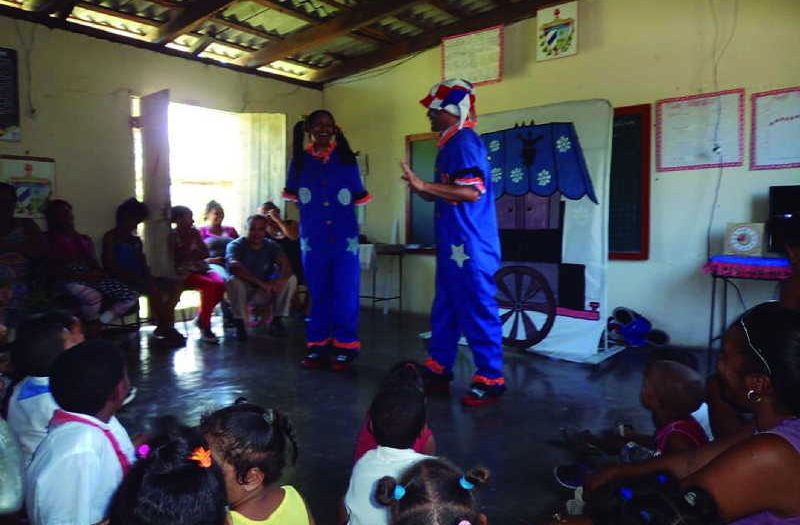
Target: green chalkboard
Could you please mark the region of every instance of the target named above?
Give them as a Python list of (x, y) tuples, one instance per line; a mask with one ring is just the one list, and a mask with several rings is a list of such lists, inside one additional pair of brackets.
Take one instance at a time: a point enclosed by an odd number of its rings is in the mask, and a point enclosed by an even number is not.
[[(433, 248), (435, 243), (434, 226), (434, 203), (425, 201), (417, 195), (412, 193), (409, 200), (408, 210), (406, 243), (418, 245), (422, 248)], [(433, 181), (435, 161), (438, 150), (436, 145), (437, 139), (437, 134), (422, 134), (407, 137), (407, 147), (408, 161), (413, 171), (420, 177), (428, 181)]]

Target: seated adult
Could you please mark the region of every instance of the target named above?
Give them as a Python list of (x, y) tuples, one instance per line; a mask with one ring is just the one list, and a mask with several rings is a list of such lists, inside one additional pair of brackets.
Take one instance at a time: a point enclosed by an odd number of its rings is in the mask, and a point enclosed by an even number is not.
[(212, 271), (208, 262), (209, 252), (199, 232), (194, 226), (192, 210), (184, 206), (176, 206), (172, 208), (171, 219), (176, 226), (171, 233), (172, 245), (176, 272), (186, 288), (198, 290), (200, 295), (200, 304), (196, 324), (201, 331), (201, 341), (218, 345), (219, 341), (211, 328), (211, 317), (215, 307), (222, 299), (225, 293), (225, 281), (220, 275)]
[[(96, 258), (94, 245), (90, 237), (76, 231), (72, 206), (66, 201), (57, 199), (50, 202), (44, 211), (48, 229), (46, 236), (49, 248), (47, 269), (52, 280), (79, 302), (81, 318), (85, 321), (87, 335), (95, 335), (99, 328), (99, 322), (108, 323), (114, 318), (124, 315), (137, 306), (139, 294), (117, 279), (112, 278), (102, 270)], [(100, 310), (104, 305), (108, 308), (101, 314)]]
[(744, 313), (725, 333), (717, 367), (722, 395), (737, 407), (754, 413), (756, 430), (745, 428), (734, 435), (719, 439), (697, 450), (658, 458), (636, 465), (612, 466), (591, 478), (587, 488), (593, 489), (608, 481), (629, 478), (666, 470), (681, 480), (683, 488), (697, 487), (711, 495), (724, 522), (742, 524), (800, 524), (800, 387), (800, 313), (773, 302), (759, 305)]
[(106, 232), (103, 238), (102, 260), (104, 268), (109, 275), (119, 280), (138, 292), (146, 295), (157, 326), (153, 334), (171, 346), (183, 346), (186, 340), (174, 327), (175, 315), (174, 311), (180, 297), (182, 287), (179, 280), (153, 276), (145, 258), (142, 241), (135, 233), (138, 225), (148, 217), (147, 206), (132, 197), (119, 205), (116, 212), (116, 227)]
[[(268, 219), (267, 230), (267, 237), (274, 241), (280, 246), (287, 257), (291, 266), (293, 274), (298, 284), (304, 284), (304, 273), (302, 261), (302, 256), (299, 238), (300, 237), (299, 224), (297, 221), (281, 218), (281, 211), (273, 201), (267, 201), (260, 206), (259, 213)], [(302, 310), (308, 310), (308, 304), (302, 305)], [(290, 312), (288, 310), (281, 315), (288, 316)], [(298, 299), (293, 296), (292, 300)]]
[(14, 217), (17, 203), (17, 195), (15, 186), (0, 182), (0, 268), (0, 273), (7, 282), (3, 286), (7, 290), (8, 300), (4, 301), (5, 313), (5, 319), (0, 320), (3, 324), (10, 327), (15, 326), (20, 309), (24, 306), (29, 287), (29, 280), (33, 264), (45, 255), (46, 247), (45, 240), (38, 226), (32, 220)]
[(230, 242), (239, 237), (238, 233), (234, 227), (221, 225), (225, 215), (223, 207), (216, 200), (212, 200), (207, 203), (205, 210), (204, 217), (205, 224), (197, 228), (201, 237), (208, 248), (209, 254), (208, 261), (212, 270), (217, 273), (226, 280), (230, 277), (225, 264), (226, 247)]
[(296, 286), (296, 279), (292, 280), (291, 268), (288, 259), (277, 244), (266, 237), (267, 219), (260, 215), (252, 215), (246, 220), (247, 234), (228, 244), (226, 251), (227, 267), (233, 276), (225, 283), (232, 310), (238, 340), (243, 341), (247, 339), (245, 322), (248, 318), (248, 305), (260, 307), (265, 319), (270, 306), (274, 314), (269, 330), (270, 334), (276, 336), (285, 336), (285, 329), (280, 316), (287, 308)]

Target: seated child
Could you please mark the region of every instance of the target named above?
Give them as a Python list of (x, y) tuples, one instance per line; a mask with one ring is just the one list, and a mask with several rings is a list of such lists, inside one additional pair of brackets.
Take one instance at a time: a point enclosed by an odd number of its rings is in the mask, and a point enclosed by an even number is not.
[(54, 399), (61, 408), (55, 412), (46, 436), (39, 445), (26, 472), (25, 485), (25, 499), (28, 516), (35, 525), (67, 524), (95, 524), (105, 518), (112, 497), (134, 460), (134, 447), (125, 430), (114, 416), (128, 393), (129, 385), (124, 359), (118, 348), (108, 341), (97, 340), (82, 343), (61, 354), (53, 364), (50, 377), (50, 387)]
[(473, 491), (488, 482), (490, 475), (488, 469), (476, 467), (463, 474), (455, 465), (443, 458), (431, 458), (419, 462), (404, 471), (399, 478), (388, 476), (381, 478), (376, 485), (374, 496), (379, 503), (389, 508), (391, 513), (390, 524), (395, 525), (487, 525), (487, 518), (480, 510)]
[(225, 525), (227, 517), (225, 483), (219, 466), (213, 462), (210, 449), (196, 431), (175, 424), (137, 449), (142, 457), (133, 467), (122, 483), (114, 498), (110, 511), (109, 525)]
[(20, 446), (22, 454), (23, 468), (28, 465), (34, 452), (47, 433), (47, 429), (54, 412), (59, 408), (50, 392), (50, 375), (52, 364), (61, 353), (83, 341), (83, 336), (80, 321), (72, 315), (64, 312), (56, 311), (26, 319), (20, 326), (17, 341), (13, 344), (12, 355), (12, 362), (17, 372), (25, 377), (15, 387), (10, 399), (8, 409), (8, 423)]
[(382, 390), (374, 399), (369, 410), (369, 417), (373, 434), (378, 444), (377, 448), (367, 451), (354, 465), (344, 501), (350, 525), (377, 525), (389, 523), (390, 516), (386, 509), (373, 499), (376, 482), (383, 476), (397, 477), (405, 469), (420, 461), (431, 457), (416, 452), (412, 447), (425, 425), (426, 411), (424, 390), (415, 384)]
[[(622, 462), (636, 462), (645, 460), (655, 455), (661, 455), (698, 448), (708, 442), (708, 437), (704, 429), (692, 415), (703, 403), (705, 395), (705, 385), (701, 376), (691, 368), (675, 361), (655, 360), (646, 367), (640, 393), (640, 402), (651, 414), (656, 430), (654, 435), (638, 434), (627, 428), (619, 429), (619, 435), (607, 435), (599, 440), (587, 432), (584, 436), (586, 440), (611, 454), (619, 454)], [(581, 486), (590, 467), (586, 465), (563, 465), (555, 469), (555, 477), (561, 485), (573, 489)]]
[[(415, 385), (424, 392), (424, 381), (421, 373), (422, 365), (413, 361), (404, 361), (397, 364), (390, 370), (380, 386), (380, 392), (392, 389)], [(366, 452), (378, 446), (372, 430), (372, 424), (368, 413), (363, 422), (357, 437), (353, 461), (357, 462)], [(414, 442), (412, 449), (417, 452), (428, 455), (436, 455), (436, 445), (433, 433), (426, 423), (423, 427), (421, 432)]]
[(233, 405), (219, 410), (202, 418), (200, 431), (210, 446), (215, 463), (221, 466), (224, 477), (232, 525), (269, 524), (313, 525), (314, 521), (303, 499), (294, 487), (288, 485), (278, 486), (278, 482), (286, 464), (289, 444), (292, 448), (291, 463), (295, 463), (298, 452), (293, 430), (286, 416), (277, 410), (261, 408), (241, 398)]

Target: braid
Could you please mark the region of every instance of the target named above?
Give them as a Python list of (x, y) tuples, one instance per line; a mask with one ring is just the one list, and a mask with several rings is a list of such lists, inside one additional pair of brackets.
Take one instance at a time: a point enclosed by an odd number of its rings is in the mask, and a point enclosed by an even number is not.
[(291, 463), (292, 465), (296, 464), (299, 452), (296, 437), (292, 426), (288, 418), (283, 414), (277, 410), (274, 410), (275, 418), (275, 424), (276, 430), (286, 438), (292, 444), (292, 450)]
[(300, 120), (294, 125), (293, 130), (292, 162), (295, 171), (294, 172), (299, 174), (302, 171), (304, 158), (304, 150), (303, 148), (304, 136), (307, 130), (307, 120)]
[(337, 146), (342, 163), (346, 165), (353, 165), (357, 164), (356, 157), (350, 146), (348, 141), (339, 127), (337, 125), (335, 135)]

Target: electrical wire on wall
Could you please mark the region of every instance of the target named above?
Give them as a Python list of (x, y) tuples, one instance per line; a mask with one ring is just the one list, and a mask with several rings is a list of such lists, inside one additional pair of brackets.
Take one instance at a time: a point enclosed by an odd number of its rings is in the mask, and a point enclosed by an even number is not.
[(18, 38), (20, 46), (24, 53), (24, 67), (26, 82), (27, 116), (32, 119), (35, 118), (37, 111), (33, 104), (32, 95), (32, 77), (31, 56), (35, 41), (37, 25), (33, 23), (30, 33), (30, 38), (26, 41), (21, 28), (21, 24), (19, 20), (14, 20), (14, 25)]
[[(713, 20), (714, 36), (712, 47), (712, 70), (713, 92), (719, 91), (719, 64), (735, 34), (737, 26), (739, 10), (739, 0), (734, 0), (733, 7), (733, 19), (730, 33), (722, 45), (718, 46), (720, 39), (719, 17), (715, 5), (715, 0), (708, 0)], [(712, 257), (712, 232), (721, 189), (724, 169), (722, 165), (723, 159), (723, 152), (719, 143), (719, 133), (722, 110), (722, 101), (718, 98), (716, 119), (714, 129), (714, 143), (712, 151), (717, 157), (719, 165), (717, 173), (713, 202), (711, 207), (707, 231), (707, 257)]]

